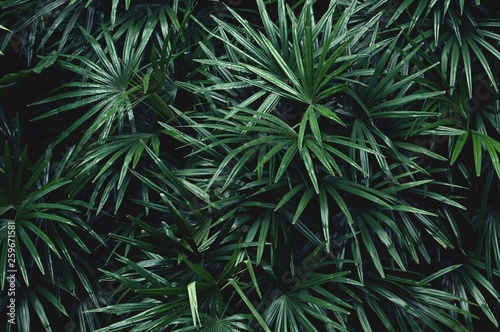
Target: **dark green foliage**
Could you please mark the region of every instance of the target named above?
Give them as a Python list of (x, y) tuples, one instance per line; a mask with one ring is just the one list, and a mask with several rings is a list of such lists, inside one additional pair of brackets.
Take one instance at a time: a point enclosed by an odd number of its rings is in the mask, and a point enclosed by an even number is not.
[[(8, 229), (15, 224), (17, 330), (154, 331), (489, 331), (499, 330), (500, 282), (500, 95), (498, 91), (500, 31), (499, 7), (493, 2), (456, 0), (430, 1), (288, 1), (280, 0), (183, 2), (112, 1), (0, 1), (1, 60), (16, 65), (1, 71), (0, 86), (2, 152), (0, 156), (0, 274), (2, 278), (1, 315), (8, 313)], [(50, 78), (42, 92), (22, 99), (13, 97)]]

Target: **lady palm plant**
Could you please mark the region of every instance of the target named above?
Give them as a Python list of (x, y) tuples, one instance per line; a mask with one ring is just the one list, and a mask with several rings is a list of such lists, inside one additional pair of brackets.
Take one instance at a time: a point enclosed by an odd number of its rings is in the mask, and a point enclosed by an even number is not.
[[(498, 23), (493, 6), (465, 1), (330, 1), (324, 9), (319, 1), (298, 1), (292, 8), (283, 1), (257, 1), (251, 10), (218, 6), (210, 22), (204, 9), (177, 1), (161, 5), (114, 1), (106, 9), (96, 1), (55, 2), (53, 10), (29, 0), (23, 7), (40, 29), (24, 47), (29, 52), (58, 49), (56, 64), (76, 78), (40, 103), (53, 108), (36, 119), (41, 122), (65, 114), (72, 121), (50, 144), (52, 167), (43, 179), (34, 175), (24, 186), (11, 165), (28, 164), (10, 144), (2, 158), (6, 188), (18, 182), (26, 196), (35, 198), (19, 225), (28, 227), (27, 252), (39, 254), (24, 271), (43, 272), (60, 261), (68, 267), (62, 275), (76, 275), (94, 303), (80, 310), (80, 329), (151, 331), (477, 331), (498, 329), (500, 253), (498, 246), (499, 146), (499, 104), (497, 88)], [(107, 263), (90, 264), (83, 252), (94, 240), (79, 233), (74, 248), (59, 239), (71, 236), (66, 227), (51, 230), (44, 219), (69, 223), (90, 234), (101, 233), (109, 249)], [(48, 295), (53, 287), (72, 294), (70, 286), (64, 288), (56, 268), (45, 291), (33, 293), (52, 304), (64, 315), (70, 306), (67, 295)], [(9, 21), (19, 2), (5, 1), (0, 23), (14, 31), (23, 31), (22, 24)], [(121, 285), (103, 297), (95, 289), (91, 276), (98, 271), (104, 274), (103, 282), (114, 281)], [(32, 309), (46, 326), (55, 325), (38, 304)], [(69, 194), (70, 201), (54, 194), (59, 185)], [(60, 33), (64, 38), (59, 48), (50, 39)], [(80, 208), (86, 207), (88, 223), (81, 221)], [(102, 13), (102, 24), (95, 24), (94, 13)], [(28, 169), (43, 172), (43, 163)], [(89, 19), (83, 22), (86, 7)]]
[[(145, 47), (151, 48), (150, 37), (157, 22), (170, 22), (178, 29), (186, 29), (187, 25), (177, 13), (178, 7), (147, 8), (139, 5), (136, 11), (146, 13), (153, 8), (150, 16), (124, 26), (125, 18), (121, 17), (116, 23), (119, 27), (113, 37), (104, 22), (100, 36), (93, 37), (83, 29), (77, 34), (71, 29), (84, 7), (75, 8), (71, 3), (54, 22), (47, 36), (68, 17), (72, 17), (63, 34), (72, 34), (74, 49), (59, 49), (60, 52), (75, 52), (61, 55), (59, 65), (66, 70), (87, 78), (85, 82), (68, 84), (60, 94), (45, 101), (57, 104), (60, 100), (72, 98), (72, 102), (54, 109), (39, 120), (66, 111), (81, 112), (87, 105), (99, 102), (68, 127), (46, 148), (54, 153), (54, 157), (43, 155), (42, 160), (32, 167), (25, 152), (19, 151), (19, 128), (5, 130), (7, 137), (15, 132), (16, 141), (5, 145), (2, 162), (2, 197), (3, 205), (2, 234), (10, 220), (16, 222), (18, 263), (23, 277), (18, 286), (19, 330), (28, 330), (42, 324), (48, 330), (73, 326), (75, 321), (83, 329), (95, 330), (102, 322), (95, 314), (84, 315), (83, 310), (100, 306), (104, 300), (97, 284), (97, 267), (105, 264), (104, 260), (89, 260), (93, 248), (105, 244), (83, 219), (82, 209), (87, 209), (88, 221), (94, 225), (101, 217), (92, 217), (93, 212), (102, 210), (108, 197), (115, 192), (112, 208), (119, 207), (129, 181), (128, 164), (138, 165), (144, 141), (158, 151), (159, 142), (147, 117), (151, 115), (166, 119), (165, 112), (154, 115), (150, 110), (156, 104), (165, 105), (166, 97), (172, 94), (171, 78), (174, 55), (169, 55), (173, 61), (162, 60), (144, 67)], [(175, 45), (181, 36), (181, 31), (171, 31), (162, 23), (163, 30), (157, 30), (155, 37), (159, 51), (156, 58), (177, 47), (179, 52), (185, 51), (190, 42), (180, 47)], [(1, 79), (5, 89), (35, 72), (39, 75), (48, 63), (42, 61), (33, 69), (7, 75)], [(76, 128), (90, 119), (94, 122), (82, 139), (65, 151), (61, 147), (61, 143), (71, 144), (77, 135)], [(118, 159), (125, 159), (125, 165), (119, 169), (118, 178), (109, 167)], [(98, 186), (90, 190), (87, 184), (91, 173), (99, 178)], [(47, 303), (56, 308), (59, 316), (48, 313), (43, 307)], [(2, 290), (2, 310), (6, 309), (9, 299)], [(6, 256), (2, 256), (2, 277), (6, 272)], [(109, 157), (111, 162), (97, 170), (96, 166)], [(107, 147), (105, 154), (97, 149), (105, 140)], [(28, 53), (34, 51), (34, 44), (23, 45)], [(8, 245), (6, 236), (2, 236), (2, 249)], [(33, 20), (37, 20), (42, 12), (32, 12)], [(108, 42), (109, 49), (101, 48), (100, 41)], [(17, 4), (5, 4), (6, 13)], [(120, 39), (125, 44), (115, 45), (113, 38)], [(27, 4), (27, 9), (38, 7), (34, 2)], [(123, 48), (119, 59), (116, 49)], [(137, 106), (146, 96), (149, 100)], [(92, 204), (83, 203), (80, 198), (87, 200)], [(88, 32), (95, 32), (91, 24)], [(26, 288), (31, 280), (32, 289)], [(142, 111), (134, 115), (133, 109)], [(56, 60), (51, 56), (50, 65)], [(122, 93), (121, 88), (130, 89)], [(73, 65), (80, 60), (80, 66)], [(189, 7), (181, 10), (189, 12)], [(41, 10), (50, 10), (44, 6)], [(38, 317), (39, 325), (34, 317)]]
[[(440, 120), (442, 106), (448, 102), (438, 84), (424, 76), (437, 65), (421, 57), (420, 45), (401, 46), (403, 38), (380, 39), (376, 23), (380, 15), (362, 25), (354, 19), (366, 8), (353, 5), (345, 8), (333, 2), (324, 16), (316, 20), (308, 2), (298, 16), (279, 1), (277, 22), (270, 20), (263, 2), (258, 1), (262, 28), (257, 29), (233, 11), (237, 26), (216, 19), (220, 29), (209, 34), (223, 45), (212, 49), (202, 45), (207, 58), (200, 60), (206, 79), (202, 86), (188, 82), (179, 85), (198, 96), (203, 109), (186, 115), (178, 111), (180, 121), (192, 128), (194, 135), (173, 124), (163, 123), (164, 132), (192, 148), (189, 168), (178, 174), (210, 196), (207, 210), (239, 212), (230, 224), (243, 230), (245, 243), (257, 243), (256, 248), (246, 248), (254, 262), (257, 284), (249, 284), (242, 302), (255, 304), (245, 312), (253, 315), (261, 328), (275, 330), (315, 330), (318, 324), (333, 330), (385, 328), (391, 330), (432, 328), (436, 331), (446, 327), (464, 331), (470, 328), (472, 314), (464, 292), (457, 293), (450, 287), (437, 287), (436, 280), (462, 271), (460, 265), (449, 265), (436, 269), (427, 264), (437, 259), (436, 251), (446, 251), (461, 246), (452, 213), (465, 209), (456, 193), (461, 187), (447, 180), (446, 157), (411, 140), (419, 135), (428, 137), (461, 135), (465, 131), (445, 126), (451, 122)], [(307, 254), (306, 243), (319, 245), (323, 242), (326, 246), (319, 270), (308, 273), (308, 265), (299, 266), (295, 264), (318, 256), (322, 249)], [(498, 295), (487, 280), (467, 278), (483, 284), (494, 297)], [(493, 312), (483, 306), (486, 316), (496, 323)], [(415, 157), (420, 153), (428, 160), (424, 166)], [(347, 30), (352, 21), (357, 22), (358, 30)], [(448, 304), (449, 298), (458, 301), (459, 306)], [(474, 299), (484, 305), (481, 295)], [(264, 294), (261, 285), (270, 285)], [(346, 315), (351, 311), (356, 312), (356, 317)]]
[[(117, 19), (113, 34), (105, 24), (96, 39), (82, 29), (91, 49), (85, 55), (73, 54), (61, 57), (60, 66), (84, 78), (83, 82), (72, 82), (60, 87), (66, 91), (41, 101), (45, 103), (58, 103), (69, 100), (36, 119), (76, 112), (89, 106), (51, 145), (56, 146), (75, 134), (76, 129), (86, 126), (85, 133), (62, 157), (75, 180), (72, 184), (72, 194), (76, 195), (91, 181), (96, 183), (90, 197), (90, 206), (95, 207), (98, 214), (113, 195), (113, 213), (117, 214), (124, 197), (132, 193), (128, 191), (132, 178), (129, 169), (135, 169), (139, 163), (144, 162), (141, 158), (144, 154), (144, 142), (159, 155), (158, 120), (170, 121), (175, 119), (170, 104), (175, 102), (178, 88), (175, 84), (176, 76), (186, 74), (189, 63), (178, 65), (176, 58), (190, 49), (192, 40), (184, 39), (191, 21), (190, 7), (180, 10), (176, 1), (174, 6), (137, 7), (129, 16)], [(131, 20), (137, 15), (142, 17), (138, 20)], [(146, 188), (142, 186), (141, 192), (145, 195)]]
[[(87, 245), (101, 241), (99, 237), (82, 218), (81, 209), (87, 204), (83, 201), (66, 199), (61, 194), (70, 182), (70, 179), (54, 179), (48, 172), (51, 156), (44, 155), (34, 164), (28, 158), (27, 147), (21, 150), (21, 130), (18, 116), (11, 125), (3, 113), (0, 113), (2, 122), (1, 132), (5, 142), (0, 162), (2, 172), (0, 178), (0, 224), (2, 235), (0, 242), (3, 254), (0, 259), (1, 279), (5, 281), (8, 271), (11, 282), (7, 283), (2, 282), (2, 312), (10, 302), (8, 298), (15, 298), (16, 302), (17, 325), (6, 323), (2, 328), (9, 331), (13, 328), (24, 332), (37, 326), (48, 331), (57, 330), (57, 322), (61, 317), (73, 314), (71, 306), (62, 303), (69, 298), (76, 303), (82, 298), (91, 297), (95, 306), (99, 306), (95, 291), (97, 287), (96, 275), (92, 273), (92, 268), (81, 259), (92, 252)], [(95, 317), (87, 317), (88, 326), (93, 326)], [(14, 237), (7, 235), (7, 229), (15, 228)], [(15, 278), (15, 287), (12, 287), (13, 274)]]
[[(473, 89), (472, 72), (478, 70), (472, 66), (482, 68), (487, 76), (493, 88), (497, 90), (491, 64), (493, 59), (500, 59), (500, 54), (497, 49), (499, 38), (498, 32), (499, 24), (494, 18), (497, 13), (493, 7), (488, 11), (479, 6), (481, 1), (475, 1), (474, 5), (472, 1), (445, 1), (439, 5), (434, 1), (406, 1), (395, 8), (394, 13), (390, 19), (389, 25), (399, 18), (402, 22), (410, 22), (406, 25), (409, 32), (418, 27), (420, 38), (414, 38), (416, 42), (423, 41), (428, 43), (429, 51), (440, 55), (441, 70), (444, 74), (442, 78), (449, 78), (443, 81), (451, 95), (455, 90), (457, 76), (465, 75), (468, 95), (472, 99)], [(403, 13), (411, 13), (409, 17)]]

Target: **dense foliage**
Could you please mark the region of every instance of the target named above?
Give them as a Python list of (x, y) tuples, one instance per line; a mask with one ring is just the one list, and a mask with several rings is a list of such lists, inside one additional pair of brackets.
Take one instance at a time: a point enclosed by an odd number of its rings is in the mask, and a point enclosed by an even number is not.
[[(497, 87), (500, 73), (500, 9), (496, 1), (463, 0), (417, 1), (344, 0), (170, 1), (71, 0), (38, 1), (0, 0), (0, 244), (1, 314), (3, 323), (12, 297), (16, 302), (16, 321), (0, 328), (7, 331), (372, 331), (499, 331), (500, 310), (500, 95)], [(15, 242), (15, 297), (9, 294), (8, 255), (11, 242)], [(11, 227), (15, 224), (15, 237), (6, 236)]]

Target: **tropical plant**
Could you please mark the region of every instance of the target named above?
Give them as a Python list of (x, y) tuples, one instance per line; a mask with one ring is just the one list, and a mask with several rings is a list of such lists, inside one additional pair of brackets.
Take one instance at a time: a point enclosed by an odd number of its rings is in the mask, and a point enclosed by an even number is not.
[[(0, 188), (0, 227), (3, 235), (0, 239), (0, 247), (4, 255), (0, 258), (1, 279), (6, 280), (7, 275), (17, 274), (14, 288), (10, 282), (9, 289), (15, 294), (17, 317), (17, 330), (26, 331), (35, 326), (42, 326), (48, 331), (57, 329), (58, 317), (73, 315), (71, 306), (63, 304), (65, 298), (72, 298), (75, 303), (79, 302), (79, 298), (92, 298), (95, 306), (99, 305), (95, 292), (97, 288), (97, 278), (91, 278), (93, 270), (85, 258), (91, 251), (87, 245), (100, 241), (100, 237), (82, 218), (81, 209), (87, 205), (84, 201), (66, 199), (62, 193), (71, 180), (62, 178), (52, 179), (48, 172), (47, 166), (50, 162), (51, 154), (42, 155), (36, 163), (32, 164), (28, 158), (27, 147), (20, 149), (21, 130), (18, 116), (10, 124), (3, 113), (0, 113), (2, 122), (1, 132), (6, 140), (1, 158)], [(82, 322), (94, 326), (93, 317), (87, 317)], [(7, 305), (8, 297), (2, 295), (2, 308)], [(7, 294), (6, 284), (2, 283), (2, 293)], [(14, 228), (14, 234), (6, 231)], [(7, 324), (9, 332), (13, 325)]]
[[(0, 28), (8, 27), (2, 39), (3, 60), (17, 49), (29, 67), (0, 77), (0, 99), (7, 110), (0, 130), (6, 141), (0, 161), (2, 235), (15, 220), (20, 311), (17, 316), (22, 331), (35, 328), (34, 316), (46, 330), (71, 329), (106, 331), (487, 331), (499, 329), (500, 292), (496, 286), (500, 279), (500, 214), (496, 203), (500, 196), (500, 95), (497, 87), (500, 38), (497, 6), (487, 1), (353, 1), (349, 0), (313, 1), (257, 0), (253, 5), (239, 2), (200, 4), (175, 0), (160, 4), (138, 1), (54, 1), (1, 1)], [(7, 97), (35, 78), (53, 75), (56, 67), (61, 77), (54, 91), (40, 97), (16, 118)], [(45, 131), (21, 132), (18, 128), (37, 124), (54, 127), (41, 144), (23, 150), (27, 137), (40, 137)], [(6, 276), (6, 257), (0, 257), (1, 277)], [(2, 252), (8, 252), (8, 237), (1, 235)], [(4, 311), (9, 297), (2, 292), (1, 305)], [(43, 306), (47, 303), (58, 310), (54, 316)]]

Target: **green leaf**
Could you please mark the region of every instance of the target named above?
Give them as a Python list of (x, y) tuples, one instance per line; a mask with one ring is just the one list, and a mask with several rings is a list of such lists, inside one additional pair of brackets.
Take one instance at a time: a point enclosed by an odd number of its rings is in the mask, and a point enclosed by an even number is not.
[(476, 172), (476, 176), (479, 177), (481, 174), (481, 170), (482, 170), (481, 166), (482, 160), (482, 146), (480, 137), (477, 132), (471, 131), (472, 137), (473, 147), (474, 159), (474, 163)]
[(469, 132), (467, 131), (459, 137), (455, 144), (450, 160), (450, 164), (452, 165), (455, 163), (464, 147), (466, 143), (469, 136)]
[(306, 148), (302, 150), (302, 156), (304, 163), (305, 166), (310, 179), (317, 194), (319, 194), (319, 187), (318, 180), (316, 176), (316, 172), (315, 165), (314, 165), (308, 148)]
[(194, 327), (195, 326), (200, 325), (201, 327), (201, 322), (198, 310), (198, 304), (196, 290), (196, 281), (190, 283), (187, 287), (190, 306), (192, 317)]
[(250, 310), (255, 318), (262, 327), (266, 332), (271, 332), (271, 331), (262, 318), (259, 313), (248, 298), (240, 287), (236, 280), (232, 279), (227, 280), (231, 286), (235, 289), (240, 296), (243, 301), (247, 306)]
[(184, 260), (185, 263), (199, 276), (210, 283), (210, 284), (214, 284), (217, 282), (216, 281), (210, 273), (205, 269), (199, 265), (193, 263), (188, 260)]
[(314, 195), (314, 192), (311, 190), (307, 190), (303, 195), (298, 205), (294, 216), (292, 222), (293, 223), (297, 222), (303, 212), (307, 206), (309, 202)]
[(346, 125), (335, 113), (323, 105), (317, 104), (316, 104), (313, 106), (316, 111), (317, 111), (323, 116), (345, 127)]

